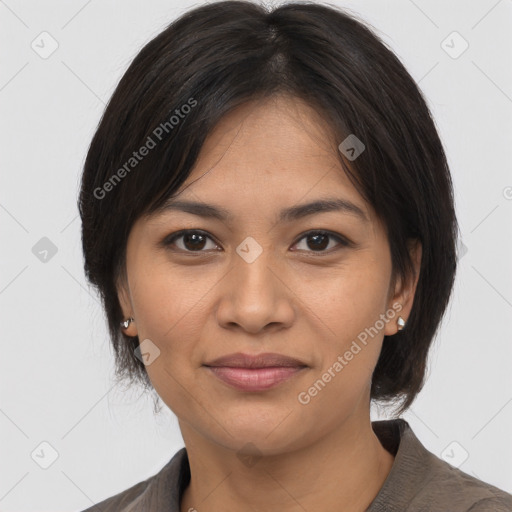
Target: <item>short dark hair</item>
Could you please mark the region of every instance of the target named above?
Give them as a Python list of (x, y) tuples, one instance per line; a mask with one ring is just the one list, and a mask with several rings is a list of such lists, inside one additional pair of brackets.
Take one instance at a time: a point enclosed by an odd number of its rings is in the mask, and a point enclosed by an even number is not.
[[(352, 133), (366, 145), (363, 153), (350, 163), (338, 152), (343, 169), (364, 199), (370, 203), (385, 226), (390, 246), (394, 278), (415, 275), (407, 244), (410, 239), (422, 241), (422, 261), (413, 305), (406, 328), (391, 337), (385, 336), (381, 353), (372, 377), (371, 400), (400, 403), (400, 413), (409, 407), (424, 384), (429, 350), (452, 293), (456, 270), (458, 225), (455, 214), (452, 183), (446, 157), (433, 120), (422, 93), (392, 50), (362, 21), (334, 6), (308, 2), (282, 4), (272, 10), (248, 1), (223, 1), (200, 6), (183, 14), (141, 49), (122, 77), (107, 106), (91, 142), (84, 166), (79, 199), (86, 278), (98, 289), (105, 310), (116, 360), (116, 377), (151, 386), (144, 364), (133, 354), (140, 340), (124, 335), (119, 326), (123, 318), (115, 284), (125, 274), (127, 238), (135, 221), (142, 216), (155, 213), (189, 176), (207, 135), (224, 115), (244, 103), (282, 94), (301, 99), (319, 111), (339, 143)], [(145, 146), (144, 158), (135, 157), (133, 152)]]

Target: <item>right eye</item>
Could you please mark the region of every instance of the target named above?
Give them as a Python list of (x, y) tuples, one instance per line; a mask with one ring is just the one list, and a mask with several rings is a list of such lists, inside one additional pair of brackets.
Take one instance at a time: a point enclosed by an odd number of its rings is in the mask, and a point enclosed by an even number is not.
[(172, 246), (177, 247), (179, 251), (186, 252), (207, 252), (204, 247), (208, 245), (208, 240), (212, 241), (214, 248), (210, 247), (210, 250), (218, 251), (218, 245), (214, 242), (212, 237), (205, 232), (200, 230), (182, 230), (167, 236), (163, 242), (164, 246), (169, 247), (174, 250)]

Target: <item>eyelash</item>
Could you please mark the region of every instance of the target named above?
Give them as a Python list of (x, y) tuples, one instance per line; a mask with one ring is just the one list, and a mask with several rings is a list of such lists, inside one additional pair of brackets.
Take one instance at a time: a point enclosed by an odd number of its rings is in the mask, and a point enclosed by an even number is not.
[[(211, 240), (217, 245), (219, 245), (209, 234), (204, 231), (195, 229), (189, 229), (176, 232), (169, 235), (162, 241), (162, 245), (168, 249), (177, 240), (188, 234), (199, 234)], [(351, 247), (353, 244), (349, 240), (342, 236), (325, 230), (313, 230), (302, 234), (294, 244), (294, 246), (307, 237), (315, 235), (320, 235), (327, 236), (337, 241), (341, 247)], [(327, 255), (337, 250), (336, 248), (332, 249), (317, 251), (307, 250), (305, 251), (317, 255)], [(170, 249), (187, 254), (199, 254), (207, 252), (203, 250), (193, 251), (182, 249)]]

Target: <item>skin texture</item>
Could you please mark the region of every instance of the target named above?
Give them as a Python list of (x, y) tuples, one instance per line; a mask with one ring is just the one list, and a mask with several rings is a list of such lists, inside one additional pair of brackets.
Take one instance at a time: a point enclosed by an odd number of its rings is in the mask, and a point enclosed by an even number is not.
[[(399, 313), (406, 321), (412, 306), (417, 279), (400, 280), (392, 287), (391, 256), (385, 229), (345, 175), (337, 157), (337, 143), (314, 109), (296, 99), (279, 96), (261, 102), (245, 104), (223, 118), (208, 138), (193, 171), (181, 189), (180, 198), (214, 204), (232, 212), (230, 223), (173, 210), (137, 220), (127, 242), (126, 279), (119, 283), (119, 298), (126, 318), (132, 316), (136, 319), (124, 332), (141, 340), (150, 339), (161, 353), (146, 369), (157, 393), (178, 418), (189, 457), (192, 477), (181, 504), (181, 511), (253, 510), (258, 511), (332, 510), (363, 511), (378, 494), (395, 460), (382, 446), (370, 427), (370, 384), (384, 336), (396, 334), (398, 312), (306, 405), (298, 402), (298, 394), (308, 390), (349, 348), (358, 335), (398, 303), (402, 306)], [(252, 353), (275, 352), (302, 360), (308, 367), (273, 389), (262, 392), (245, 392), (227, 386), (202, 365), (210, 360), (237, 352)], [(288, 223), (275, 222), (280, 209), (326, 197), (349, 199), (367, 214), (369, 223), (343, 211), (317, 213)], [(181, 238), (166, 246), (161, 242), (180, 229), (198, 229), (208, 233), (201, 246)], [(353, 244), (344, 247), (336, 238), (327, 238), (320, 251), (306, 232), (323, 229), (347, 238)], [(261, 246), (262, 253), (249, 264), (235, 250), (249, 236)], [(421, 245), (410, 248), (419, 272)]]

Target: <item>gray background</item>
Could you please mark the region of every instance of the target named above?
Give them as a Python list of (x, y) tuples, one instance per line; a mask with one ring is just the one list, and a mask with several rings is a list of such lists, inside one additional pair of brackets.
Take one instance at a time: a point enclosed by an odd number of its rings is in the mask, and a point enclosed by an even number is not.
[[(84, 280), (76, 199), (79, 178), (87, 148), (106, 103), (121, 76), (142, 45), (158, 34), (172, 19), (199, 2), (173, 1), (37, 1), (0, 0), (0, 66), (1, 150), (0, 224), (2, 231), (0, 298), (2, 353), (0, 360), (0, 511), (79, 511), (156, 473), (183, 444), (175, 416), (168, 410), (154, 417), (150, 398), (140, 397), (139, 391), (112, 387), (113, 360), (99, 302)], [(510, 161), (512, 122), (512, 0), (452, 1), (378, 1), (332, 2), (351, 9), (373, 25), (399, 56), (426, 95), (444, 142), (454, 178), (457, 210), (463, 238), (458, 276), (452, 302), (434, 346), (427, 385), (405, 417), (427, 449), (473, 475), (512, 493), (512, 343), (512, 177)], [(54, 39), (59, 47), (45, 59)]]

